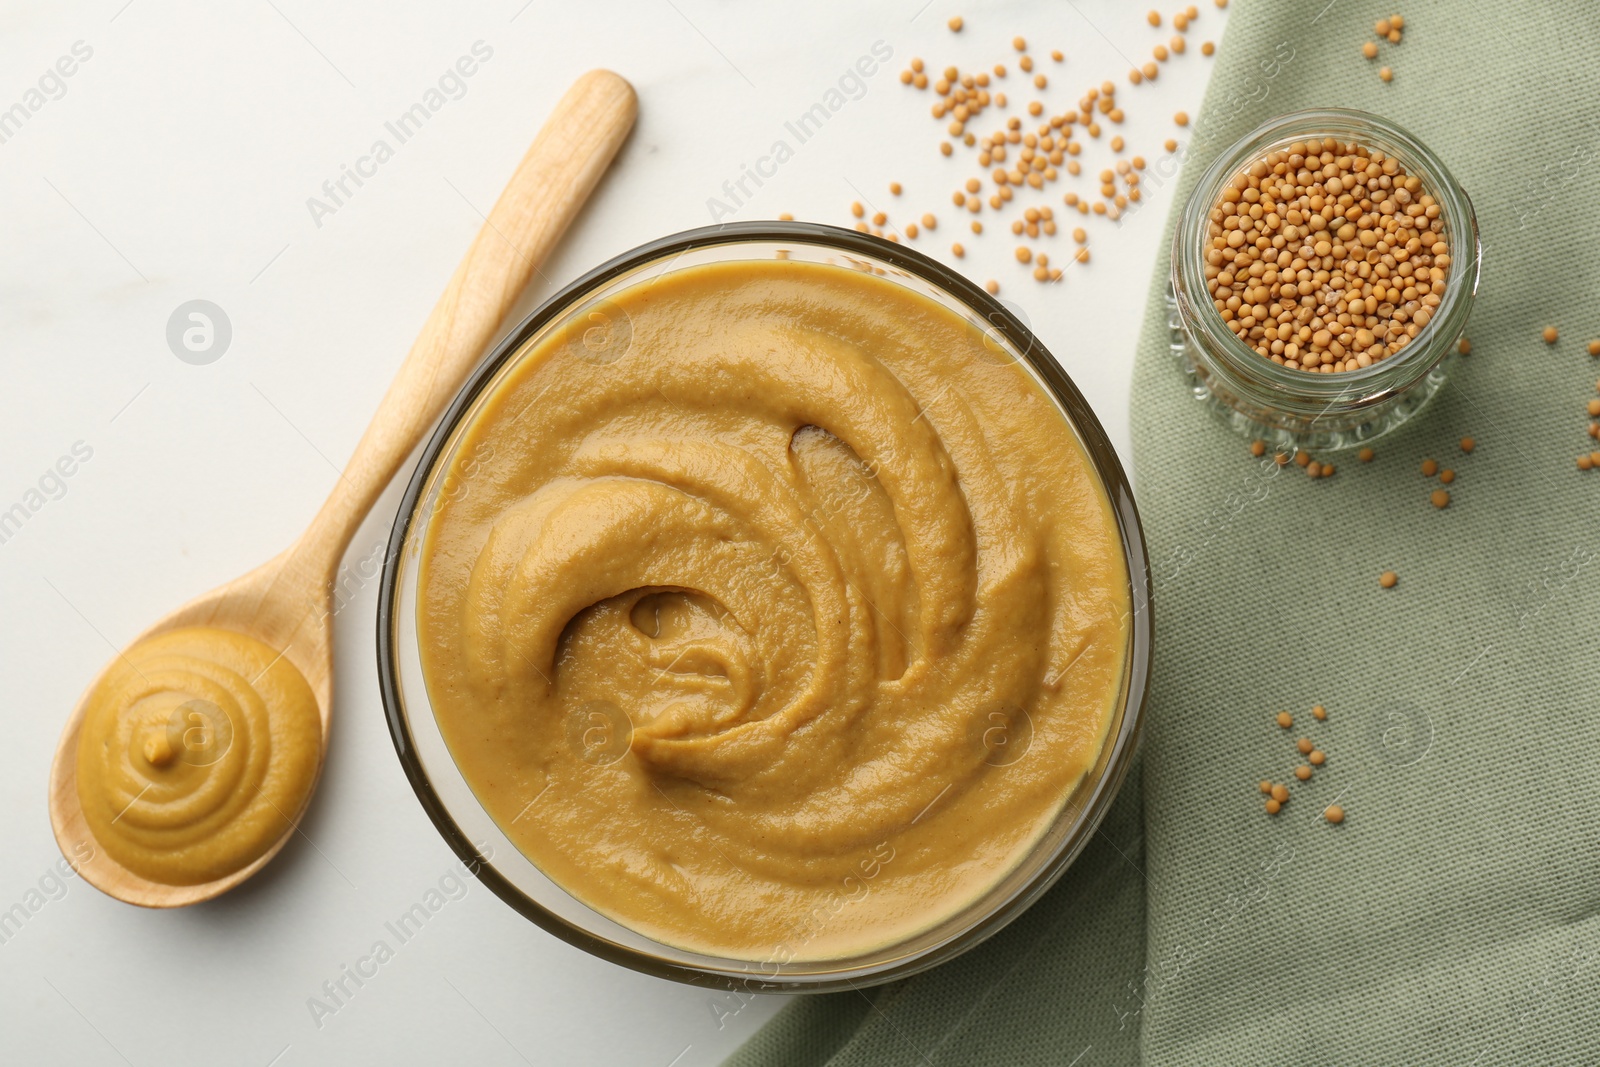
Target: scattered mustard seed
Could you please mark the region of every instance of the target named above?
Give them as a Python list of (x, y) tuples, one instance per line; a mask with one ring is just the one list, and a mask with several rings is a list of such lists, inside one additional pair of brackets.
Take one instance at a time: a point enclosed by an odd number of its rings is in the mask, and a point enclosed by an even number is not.
[(1391, 67), (1385, 66), (1380, 68), (1379, 75), (1380, 79), (1386, 83), (1393, 81), (1393, 73)]
[(1331, 805), (1324, 811), (1324, 817), (1329, 824), (1337, 824), (1342, 823), (1345, 817), (1345, 813), (1342, 807), (1337, 805)]
[(1168, 153), (1176, 151), (1178, 145), (1176, 140), (1168, 138), (1164, 143), (1164, 148)]
[(1576, 460), (1576, 464), (1579, 470), (1585, 471), (1590, 470), (1593, 466), (1593, 462), (1589, 454), (1580, 454)]
[(1297, 740), (1296, 745), (1297, 750), (1302, 754), (1309, 754), (1315, 747), (1311, 741), (1307, 738), (1303, 737)]
[(1015, 50), (1019, 52), (1023, 52), (1026, 50), (1027, 46), (1025, 39), (1020, 36), (1014, 37), (1012, 44)]
[(1436, 460), (1429, 458), (1424, 460), (1421, 466), (1421, 473), (1427, 477), (1431, 477), (1437, 473), (1439, 465)]
[(859, 219), (864, 217), (865, 213), (865, 209), (861, 202), (857, 201), (851, 204), (850, 209), (852, 215)]
[(958, 242), (952, 245), (952, 254), (958, 258), (964, 257), (964, 246)]
[(1301, 781), (1307, 781), (1312, 775), (1312, 768), (1304, 763), (1295, 767), (1294, 771), (1295, 777)]
[(1202, 55), (1209, 57), (1215, 53), (1216, 46), (1214, 42), (1206, 41), (1201, 46)]
[(1375, 453), (1373, 449), (1369, 447), (1364, 447), (1358, 453), (1358, 458), (1361, 462), (1366, 463), (1370, 462), (1375, 458)]
[(1319, 721), (1324, 721), (1327, 717), (1327, 713), (1325, 707), (1321, 705), (1317, 705), (1312, 708), (1313, 717)]
[(1591, 340), (1587, 346), (1587, 351), (1590, 356), (1600, 356), (1600, 340)]
[(1461, 438), (1459, 445), (1460, 449), (1465, 453), (1471, 453), (1475, 447), (1475, 438), (1468, 436)]
[(1378, 51), (1378, 47), (1375, 42), (1369, 41), (1362, 45), (1362, 53), (1364, 57), (1370, 60), (1376, 58)]
[(1277, 725), (1284, 729), (1288, 729), (1292, 727), (1293, 723), (1293, 717), (1288, 711), (1282, 711), (1277, 714), (1276, 719)]
[(1265, 810), (1270, 815), (1277, 815), (1281, 810), (1282, 806), (1281, 802), (1274, 798), (1269, 798), (1265, 804)]
[(1058, 49), (1056, 50), (1052, 50), (1050, 54), (1052, 59), (1056, 62), (1062, 62), (1064, 59), (1064, 53)]
[(1442, 489), (1435, 489), (1430, 495), (1430, 500), (1434, 507), (1440, 509), (1447, 507), (1450, 503), (1450, 496), (1449, 491)]
[(778, 219), (781, 221), (793, 221), (794, 217), (792, 213), (786, 212), (778, 214)]
[(1375, 23), (1374, 32), (1380, 37), (1387, 37), (1391, 31), (1391, 20), (1387, 18), (1381, 18)]
[(1159, 12), (1155, 10), (1150, 10), (1146, 17), (1148, 24), (1153, 27), (1157, 27), (1161, 25), (1162, 18)]
[(1439, 475), (1440, 482), (1447, 485), (1453, 483), (1455, 476), (1455, 472), (1451, 469), (1442, 469)]
[(1190, 118), (1186, 112), (1181, 110), (1174, 114), (1174, 120), (1175, 124), (1181, 127), (1187, 126)]
[(901, 195), (902, 189), (901, 183), (897, 182), (891, 182), (888, 187), (891, 194), (897, 196)]
[(964, 25), (963, 17), (956, 16), (949, 19), (948, 24), (949, 29), (953, 32), (960, 32)]
[(1379, 581), (1381, 587), (1386, 589), (1395, 587), (1399, 578), (1396, 573), (1392, 571), (1385, 571), (1380, 576)]
[(1600, 417), (1600, 399), (1591, 399), (1587, 405), (1587, 411), (1590, 416)]
[(1262, 795), (1270, 795), (1272, 786), (1271, 782), (1263, 779), (1259, 784), (1259, 790)]
[(1458, 342), (1457, 349), (1458, 353), (1464, 356), (1470, 354), (1472, 347), (1470, 340), (1466, 336), (1462, 336)]
[(1308, 761), (1314, 765), (1319, 766), (1324, 763), (1326, 758), (1324, 753), (1318, 749), (1313, 749), (1307, 756)]
[(985, 283), (986, 290), (992, 295), (998, 295), (1000, 288), (998, 281), (991, 279)]
[(1252, 441), (1250, 447), (1251, 456), (1260, 457), (1265, 454), (1266, 447), (1264, 441), (1259, 439)]
[(1542, 332), (1542, 338), (1546, 344), (1554, 344), (1558, 339), (1558, 330), (1553, 326), (1546, 326)]
[(1304, 468), (1310, 464), (1311, 460), (1309, 453), (1302, 451), (1297, 451), (1294, 458), (1296, 464)]
[(1274, 784), (1272, 787), (1272, 798), (1280, 804), (1287, 802), (1289, 798), (1289, 792), (1287, 787), (1281, 784)]

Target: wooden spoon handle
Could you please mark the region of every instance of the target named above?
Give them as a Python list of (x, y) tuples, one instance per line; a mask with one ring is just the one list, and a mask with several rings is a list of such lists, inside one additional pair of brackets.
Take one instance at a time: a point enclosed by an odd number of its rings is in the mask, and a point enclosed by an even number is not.
[(306, 577), (324, 583), (338, 565), (357, 527), (396, 472), (462, 385), (538, 265), (543, 262), (593, 190), (634, 123), (638, 103), (630, 83), (612, 72), (597, 69), (581, 76), (561, 99), (512, 176), (428, 319), (334, 489), (293, 552), (304, 565)]

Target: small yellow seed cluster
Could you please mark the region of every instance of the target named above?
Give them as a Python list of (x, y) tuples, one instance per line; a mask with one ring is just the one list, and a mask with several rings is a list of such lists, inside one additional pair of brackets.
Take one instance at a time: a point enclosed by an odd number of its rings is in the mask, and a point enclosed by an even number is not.
[[(1295, 743), (1296, 752), (1306, 760), (1302, 763), (1297, 763), (1292, 769), (1291, 774), (1299, 782), (1309, 781), (1313, 776), (1315, 768), (1323, 766), (1326, 761), (1326, 754), (1308, 737), (1299, 737)], [(1268, 815), (1277, 815), (1290, 798), (1289, 786), (1263, 779), (1259, 783), (1258, 792), (1266, 797), (1265, 808)], [(1279, 728), (1286, 731), (1294, 726), (1294, 716), (1287, 711), (1279, 711), (1274, 720)], [(1337, 823), (1343, 820), (1343, 811), (1334, 806), (1324, 810), (1324, 816), (1330, 823)], [(1312, 716), (1319, 722), (1326, 721), (1328, 716), (1326, 708), (1318, 703), (1311, 710)]]
[[(1030, 100), (1023, 109), (1036, 123), (1014, 114), (986, 135), (974, 128), (986, 113), (1014, 106), (1001, 87), (1012, 73), (1004, 63), (970, 71), (952, 65), (936, 72), (916, 57), (898, 76), (903, 84), (938, 94), (930, 113), (945, 127), (940, 154), (953, 157), (961, 146), (975, 150), (977, 165), (985, 171), (952, 191), (951, 204), (976, 216), (986, 210), (1001, 211), (1013, 202), (1058, 181), (1086, 176), (1081, 157), (1086, 146), (1108, 134), (1103, 143), (1118, 157), (1099, 175), (1098, 196), (1072, 191), (1063, 196), (1064, 205), (1084, 216), (1095, 215), (1115, 221), (1143, 196), (1140, 173), (1146, 165), (1143, 156), (1125, 156), (1126, 142), (1115, 130), (1126, 118), (1111, 81), (1090, 86), (1077, 102), (1052, 115), (1043, 98)], [(1023, 220), (1012, 223), (1012, 233), (1033, 238), (1055, 236), (1058, 227), (1049, 206), (1027, 206)], [(1152, 50), (1161, 63), (1188, 50), (1183, 36), (1201, 15), (1196, 5), (1174, 12), (1171, 22), (1180, 35)], [(1012, 39), (1016, 66), (1025, 77), (1022, 89), (1044, 90), (1050, 85), (1023, 36)], [(875, 215), (871, 221), (855, 212), (855, 229), (894, 240), (914, 238), (929, 227), (909, 224), (897, 230)], [(1062, 270), (1048, 266), (1050, 255), (1035, 248), (1017, 258), (1040, 281), (1060, 280)], [(1156, 62), (1129, 73), (1134, 85), (1157, 77)], [(1090, 251), (1082, 246), (1069, 254), (1073, 262), (1089, 263)], [(952, 32), (961, 33), (965, 21), (957, 15), (946, 23)], [(1173, 118), (1180, 127), (1189, 123), (1188, 114), (1179, 111)], [(1065, 62), (1058, 48), (1047, 53), (1055, 63)], [(1208, 41), (1199, 50), (1213, 56), (1216, 47)], [(1161, 25), (1161, 12), (1152, 12), (1152, 27)], [(983, 233), (981, 222), (972, 221), (972, 233)], [(1168, 151), (1175, 151), (1177, 142), (1168, 139)], [(991, 281), (986, 287), (997, 292), (999, 283)], [(1079, 246), (1087, 243), (1086, 235), (1077, 239)]]
[(1209, 218), (1206, 277), (1217, 310), (1232, 331), (1264, 357), (1290, 368), (1329, 373), (1360, 369), (1397, 353), (1423, 329), (1440, 303), (1450, 258), (1437, 203), (1394, 157), (1330, 138), (1297, 142), (1267, 155), (1228, 182)]
[[(1394, 15), (1384, 19), (1380, 19), (1375, 23), (1374, 32), (1378, 38), (1392, 44), (1400, 44), (1405, 21), (1401, 15)], [(1369, 60), (1377, 59), (1380, 50), (1377, 42), (1369, 40), (1362, 45), (1362, 55)], [(1379, 78), (1386, 83), (1393, 80), (1393, 69), (1387, 65), (1380, 68)]]
[[(1600, 468), (1600, 449), (1578, 457), (1577, 465), (1581, 471)], [(1593, 419), (1600, 419), (1600, 397), (1589, 399), (1586, 408), (1586, 413)], [(1590, 421), (1588, 431), (1590, 437), (1600, 439), (1600, 422)], [(1596, 393), (1600, 393), (1600, 379), (1595, 382)]]
[[(1421, 473), (1426, 478), (1432, 478), (1436, 476), (1443, 485), (1451, 485), (1456, 477), (1455, 471), (1448, 468), (1441, 468), (1436, 459), (1428, 458), (1421, 465)], [(1448, 490), (1441, 488), (1431, 490), (1430, 501), (1436, 509), (1442, 509), (1448, 507), (1451, 501), (1451, 496)], [(1471, 448), (1466, 446), (1473, 440), (1470, 438), (1462, 438), (1463, 451), (1471, 452)]]

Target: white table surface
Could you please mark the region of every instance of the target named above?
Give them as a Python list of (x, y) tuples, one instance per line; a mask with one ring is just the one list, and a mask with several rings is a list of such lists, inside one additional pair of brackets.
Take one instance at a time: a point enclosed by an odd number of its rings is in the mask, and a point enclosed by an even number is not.
[[(959, 238), (973, 279), (996, 278), (1085, 392), (1126, 460), (1129, 377), (1139, 318), (1172, 181), (1154, 176), (1176, 110), (1196, 111), (1210, 67), (1197, 43), (1220, 36), (1224, 14), (1206, 0), (1188, 53), (1165, 65), (1158, 83), (1131, 88), (1125, 72), (1173, 32), (1146, 26), (1143, 8), (1107, 0), (1061, 2), (752, 4), (720, 0), (377, 2), (104, 0), (66, 4), (29, 0), (0, 10), (0, 106), (38, 104), (0, 146), (0, 513), (21, 502), (28, 514), (0, 545), (0, 669), (8, 694), (0, 762), (0, 954), (0, 1062), (21, 1064), (610, 1063), (658, 1067), (715, 1064), (783, 1003), (769, 996), (749, 1003), (647, 977), (589, 957), (528, 923), (473, 881), (334, 1012), (317, 1019), (308, 1004), (454, 865), (404, 779), (381, 716), (374, 652), (375, 581), (337, 616), (334, 744), (302, 834), (254, 881), (213, 903), (175, 912), (140, 911), (54, 873), (59, 858), (44, 807), (48, 766), (66, 713), (108, 657), (158, 614), (266, 559), (295, 538), (331, 486), (402, 356), (549, 106), (582, 70), (605, 65), (631, 78), (640, 93), (640, 122), (605, 183), (518, 308), (517, 318), (582, 271), (645, 240), (712, 221), (707, 203), (880, 40), (894, 55), (733, 217), (796, 217), (844, 224), (858, 195), (902, 219), (931, 210), (942, 218), (936, 238), (915, 243), (943, 259)], [(1015, 262), (1008, 220), (975, 239), (948, 194), (977, 167), (967, 154), (941, 158), (931, 100), (896, 80), (911, 56), (972, 69), (1008, 63), (1012, 115), (1037, 95), (1058, 109), (1107, 77), (1118, 83), (1129, 149), (1150, 159), (1145, 207), (1118, 224), (1089, 219), (1093, 262), (1044, 287)], [(334, 212), (315, 219), (307, 204), (479, 40), (492, 50), (463, 90)], [(206, 366), (178, 360), (165, 339), (169, 315), (196, 297), (221, 306), (233, 328), (229, 348)], [(1009, 40), (1025, 34), (1052, 83), (1042, 94), (1021, 86)], [(355, 539), (353, 560), (386, 536), (400, 493), (395, 483)], [(1108, 164), (1107, 135), (1083, 155), (1086, 177), (1057, 185), (1048, 200), (1071, 229), (1059, 196)], [(37, 98), (27, 92), (74, 47), (91, 55)], [(91, 455), (59, 482), (45, 474), (76, 448)], [(1052, 242), (1065, 266), (1070, 238)]]

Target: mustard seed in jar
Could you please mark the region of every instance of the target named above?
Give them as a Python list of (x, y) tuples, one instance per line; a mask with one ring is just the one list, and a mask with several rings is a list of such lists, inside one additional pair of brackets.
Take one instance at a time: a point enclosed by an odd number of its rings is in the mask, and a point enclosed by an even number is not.
[(1434, 197), (1393, 157), (1350, 141), (1325, 138), (1297, 141), (1267, 153), (1227, 182), (1211, 214), (1207, 255), (1207, 286), (1215, 307), (1234, 334), (1262, 356), (1287, 367), (1327, 373), (1363, 369), (1398, 352), (1426, 325), (1439, 305), (1451, 258)]

